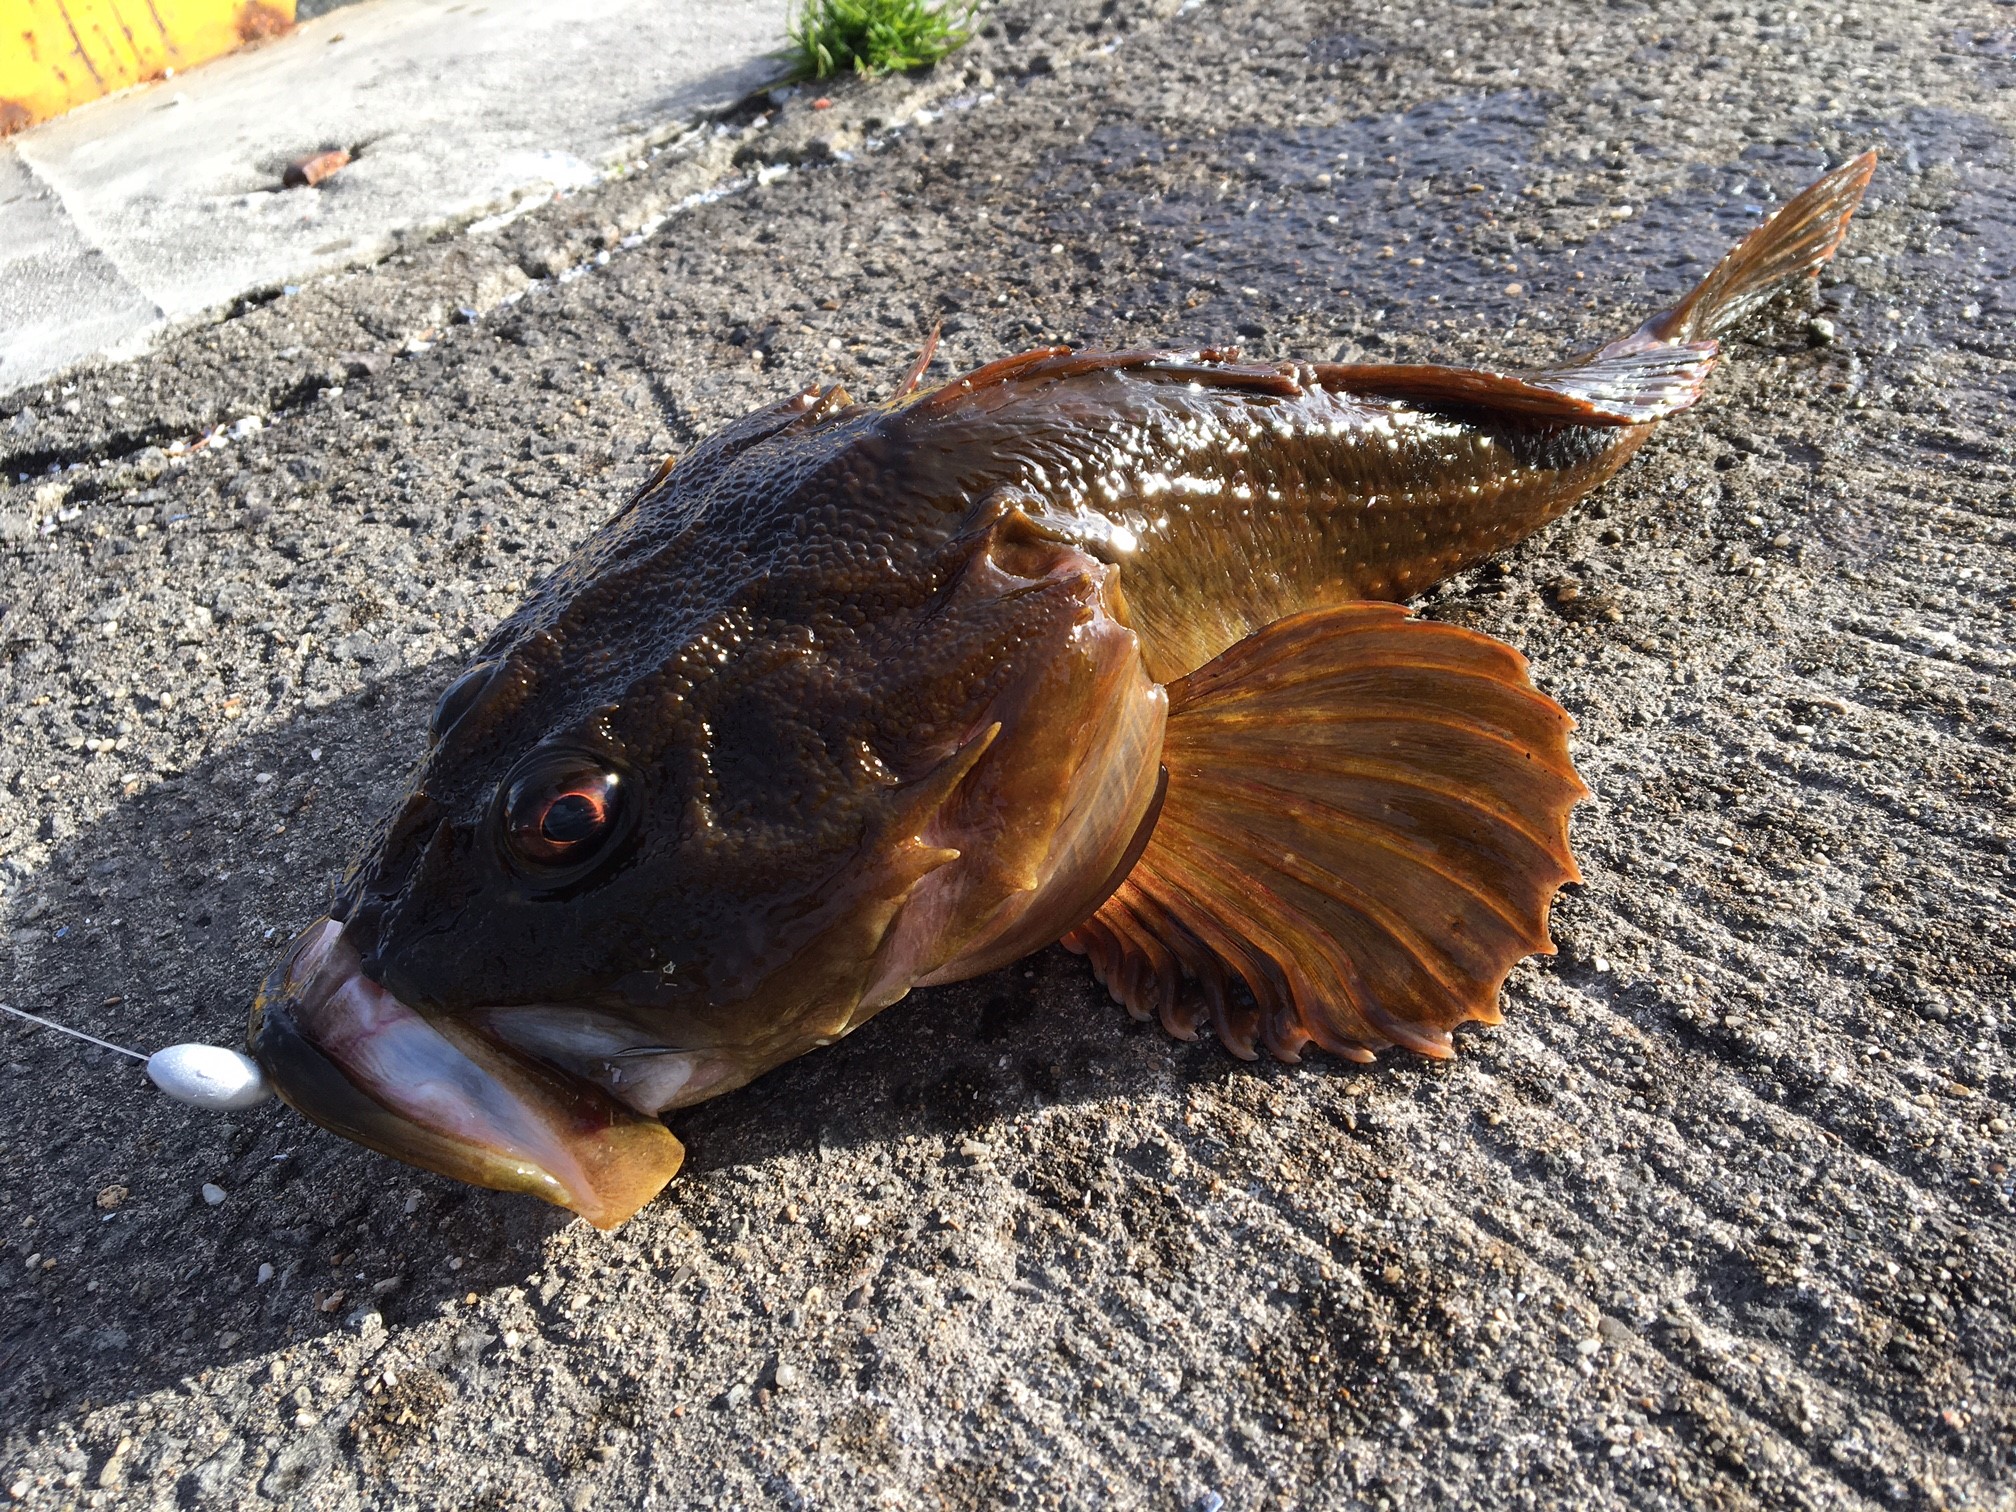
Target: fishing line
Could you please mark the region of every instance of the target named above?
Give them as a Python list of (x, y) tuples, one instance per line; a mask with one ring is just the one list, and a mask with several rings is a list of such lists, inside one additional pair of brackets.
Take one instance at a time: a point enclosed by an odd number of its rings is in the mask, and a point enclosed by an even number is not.
[(148, 1055), (1, 1002), (0, 1009), (18, 1018), (143, 1062), (148, 1078), (169, 1097), (186, 1104), (218, 1111), (236, 1111), (259, 1105), (273, 1094), (263, 1069), (245, 1053), (225, 1047), (193, 1043), (172, 1045)]
[(0, 1002), (0, 1011), (4, 1011), (17, 1017), (95, 1045), (141, 1061), (145, 1063), (151, 1058), (142, 1053), (113, 1043), (98, 1037)]

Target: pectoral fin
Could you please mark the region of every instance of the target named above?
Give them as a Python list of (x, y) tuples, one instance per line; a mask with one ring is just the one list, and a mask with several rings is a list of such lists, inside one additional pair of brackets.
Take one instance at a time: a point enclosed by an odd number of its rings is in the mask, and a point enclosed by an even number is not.
[(1138, 1018), (1156, 1014), (1172, 1033), (1189, 1039), (1206, 1019), (1233, 1052), (1252, 1059), (1256, 1040), (1287, 1061), (1309, 1043), (1359, 1061), (1394, 1043), (1437, 1057), (1451, 1054), (1451, 1029), (1469, 1019), (1498, 1022), (1497, 993), (1513, 965), (1527, 954), (1552, 952), (1545, 919), (1558, 886), (1579, 877), (1567, 840), (1568, 812), (1587, 793), (1566, 752), (1570, 716), (1528, 683), (1524, 658), (1500, 642), (1458, 627), (1414, 618), (1390, 603), (1358, 603), (1291, 616), (1247, 638), (1172, 686), (1163, 760), (1168, 776), (1162, 810), (1139, 862), (1098, 913), (1063, 939)]

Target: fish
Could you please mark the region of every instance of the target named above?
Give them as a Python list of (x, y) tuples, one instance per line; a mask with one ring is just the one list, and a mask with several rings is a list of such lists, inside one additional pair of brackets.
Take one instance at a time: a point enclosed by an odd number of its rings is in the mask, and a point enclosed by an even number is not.
[(1732, 327), (1821, 268), (1841, 244), (1876, 164), (1868, 153), (1832, 170), (1751, 232), (1678, 304), (1601, 349), (1541, 371), (1249, 360), (1230, 350), (1032, 350), (926, 387), (931, 344), (888, 399), (858, 403), (841, 386), (809, 387), (728, 426), (652, 476), (503, 622), (441, 695), (407, 793), (368, 834), (327, 910), (283, 950), (254, 997), (247, 1046), (283, 1100), (317, 1124), (399, 1160), (481, 1186), (530, 1193), (611, 1228), (655, 1198), (685, 1158), (664, 1117), (838, 1040), (915, 989), (977, 977), (1061, 940), (1132, 1015), (1249, 1058), (1322, 1052), (1364, 1063), (1391, 1047), (1447, 1058), (1464, 1022), (1501, 1023), (1500, 989), (1519, 960), (1552, 951), (1547, 912), (1561, 885), (1579, 880), (1568, 820), (1587, 792), (1568, 751), (1572, 721), (1502, 641), (1411, 613), (1403, 602), (1528, 538), (1618, 471), (1660, 423), (1696, 402)]

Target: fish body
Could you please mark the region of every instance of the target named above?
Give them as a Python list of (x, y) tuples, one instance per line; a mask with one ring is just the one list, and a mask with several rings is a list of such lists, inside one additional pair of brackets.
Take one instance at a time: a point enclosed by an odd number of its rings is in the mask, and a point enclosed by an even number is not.
[(732, 425), (656, 476), (502, 625), (443, 697), (408, 798), (368, 839), (330, 909), (280, 959), (254, 1005), (250, 1045), (284, 1097), (317, 1121), (392, 1155), (486, 1185), (534, 1191), (606, 1226), (634, 1212), (677, 1169), (681, 1149), (656, 1115), (723, 1092), (850, 1030), (915, 987), (976, 976), (1059, 939), (1088, 956), (1118, 1000), (1187, 1038), (1207, 1023), (1234, 1052), (1295, 1058), (1308, 1045), (1363, 1059), (1394, 1043), (1439, 1056), (1465, 1018), (1492, 1021), (1505, 972), (1547, 943), (1546, 905), (1573, 868), (1566, 816), (1585, 791), (1566, 756), (1567, 715), (1530, 687), (1519, 655), (1482, 635), (1412, 619), (1394, 605), (1526, 537), (1617, 471), (1658, 422), (1697, 398), (1728, 325), (1833, 254), (1874, 164), (1865, 157), (1827, 176), (1746, 240), (1683, 304), (1591, 356), (1539, 373), (1244, 361), (1222, 351), (1021, 354), (921, 392), (916, 369), (893, 400), (859, 405), (841, 389), (808, 390)]

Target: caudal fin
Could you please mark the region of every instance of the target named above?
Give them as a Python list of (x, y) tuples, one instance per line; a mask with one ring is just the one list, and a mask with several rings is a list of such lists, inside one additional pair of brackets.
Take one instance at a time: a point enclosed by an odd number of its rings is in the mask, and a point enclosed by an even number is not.
[(1813, 276), (1836, 252), (1873, 173), (1877, 157), (1872, 150), (1829, 172), (1752, 231), (1680, 302), (1627, 337), (1555, 368), (1509, 376), (1434, 368), (1323, 368), (1318, 374), (1332, 385), (1436, 401), (1485, 403), (1537, 419), (1591, 425), (1644, 425), (1693, 405), (1717, 362), (1717, 339), (1794, 282)]
[(1750, 233), (1675, 307), (1650, 321), (1636, 335), (1616, 347), (1641, 345), (1647, 342), (1690, 343), (1718, 338), (1795, 281), (1814, 276), (1838, 249), (1874, 171), (1877, 155), (1871, 150), (1832, 170), (1773, 214)]

